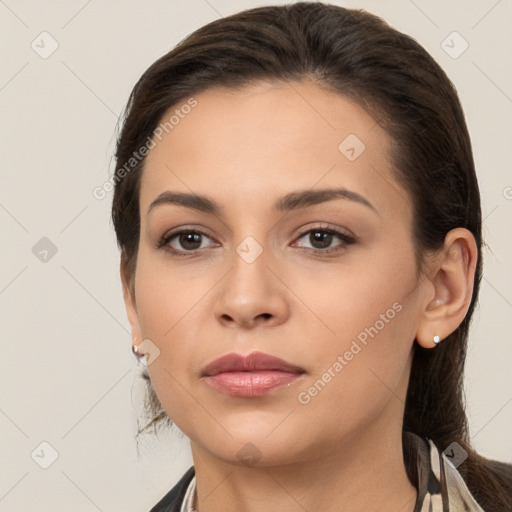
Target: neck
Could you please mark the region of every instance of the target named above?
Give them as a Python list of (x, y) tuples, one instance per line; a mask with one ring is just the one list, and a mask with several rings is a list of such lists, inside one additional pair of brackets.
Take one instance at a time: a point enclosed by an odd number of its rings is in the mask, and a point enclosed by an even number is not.
[(318, 451), (316, 457), (284, 465), (258, 466), (249, 467), (220, 460), (191, 442), (192, 452), (196, 471), (197, 493), (195, 507), (198, 512), (241, 512), (259, 512), (270, 511), (291, 512), (317, 510), (328, 512), (366, 512), (373, 509), (382, 512), (410, 512), (414, 510), (417, 497), (417, 490), (408, 479), (403, 460), (401, 427), (385, 432), (374, 425), (357, 432), (349, 439), (345, 439), (327, 453)]

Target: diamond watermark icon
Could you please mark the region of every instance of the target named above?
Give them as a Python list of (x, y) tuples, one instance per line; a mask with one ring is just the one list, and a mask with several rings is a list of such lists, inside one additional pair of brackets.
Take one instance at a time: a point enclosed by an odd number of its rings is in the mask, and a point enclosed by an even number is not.
[(262, 454), (260, 450), (252, 443), (248, 442), (237, 452), (237, 457), (244, 465), (248, 466), (252, 466), (258, 462), (262, 458)]
[(160, 350), (154, 342), (148, 338), (145, 338), (138, 346), (138, 351), (145, 355), (140, 360), (141, 364), (142, 364), (146, 367), (152, 364), (160, 355)]
[(47, 32), (43, 31), (32, 41), (31, 46), (34, 51), (43, 59), (47, 59), (58, 49), (59, 45), (57, 41), (52, 35)]
[(31, 458), (43, 469), (47, 469), (56, 461), (59, 456), (58, 452), (54, 449), (52, 445), (46, 441), (42, 441), (31, 453)]
[(32, 248), (32, 252), (42, 263), (46, 263), (51, 260), (57, 252), (57, 247), (50, 239), (46, 237), (42, 237)]
[(456, 468), (462, 464), (468, 457), (468, 453), (456, 442), (452, 442), (442, 453), (445, 458)]
[(452, 59), (456, 59), (460, 57), (467, 49), (469, 47), (469, 43), (465, 40), (461, 34), (456, 31), (452, 31), (441, 43), (441, 47)]
[(354, 161), (363, 153), (366, 148), (365, 144), (354, 134), (350, 134), (339, 144), (338, 149), (349, 161)]
[(260, 255), (263, 251), (262, 247), (252, 236), (248, 236), (237, 246), (236, 251), (239, 255), (245, 262), (250, 264), (256, 260)]

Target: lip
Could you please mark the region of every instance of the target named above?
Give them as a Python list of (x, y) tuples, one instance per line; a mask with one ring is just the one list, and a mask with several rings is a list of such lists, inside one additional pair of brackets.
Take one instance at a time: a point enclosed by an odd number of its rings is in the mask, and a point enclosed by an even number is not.
[(271, 370), (292, 373), (303, 373), (305, 370), (282, 359), (260, 352), (253, 352), (247, 355), (243, 355), (236, 353), (230, 353), (213, 361), (203, 368), (202, 372), (202, 376), (212, 376), (226, 372), (245, 372), (263, 370)]
[(207, 384), (219, 392), (240, 397), (254, 397), (264, 395), (281, 386), (289, 385), (303, 376), (305, 370), (282, 359), (260, 352), (253, 352), (245, 356), (237, 353), (230, 353), (211, 362), (202, 370), (202, 376)]

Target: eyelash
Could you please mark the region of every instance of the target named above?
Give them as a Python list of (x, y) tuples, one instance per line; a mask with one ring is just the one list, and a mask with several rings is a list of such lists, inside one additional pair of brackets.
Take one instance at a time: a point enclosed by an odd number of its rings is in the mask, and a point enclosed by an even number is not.
[[(328, 226), (311, 228), (298, 235), (297, 240), (312, 232), (317, 232), (326, 233), (338, 237), (342, 242), (340, 245), (334, 248), (322, 249), (300, 248), (309, 252), (320, 254), (329, 254), (341, 251), (347, 246), (355, 243), (356, 239), (327, 225)], [(188, 256), (196, 254), (202, 250), (198, 249), (191, 251), (173, 249), (168, 246), (169, 242), (181, 234), (196, 234), (210, 238), (209, 235), (202, 231), (197, 229), (182, 229), (171, 233), (163, 235), (157, 243), (156, 248), (164, 250), (168, 252), (173, 256)]]

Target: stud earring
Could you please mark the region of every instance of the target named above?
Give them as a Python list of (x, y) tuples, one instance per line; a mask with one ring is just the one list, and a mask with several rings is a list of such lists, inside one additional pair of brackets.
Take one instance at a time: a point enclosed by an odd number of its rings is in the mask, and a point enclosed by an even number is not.
[(149, 373), (147, 369), (147, 366), (144, 359), (146, 355), (147, 354), (144, 354), (138, 350), (139, 345), (135, 345), (135, 340), (136, 342), (137, 338), (135, 338), (132, 345), (132, 351), (134, 355), (141, 364), (142, 366), (142, 373), (144, 377), (149, 378)]
[(145, 355), (138, 351), (138, 345), (135, 345), (135, 343), (137, 339), (137, 337), (135, 337), (133, 342), (132, 345), (132, 351), (135, 356), (138, 360), (142, 359), (144, 356)]
[(434, 343), (436, 344), (440, 343), (441, 340), (439, 335), (435, 335), (433, 338)]

